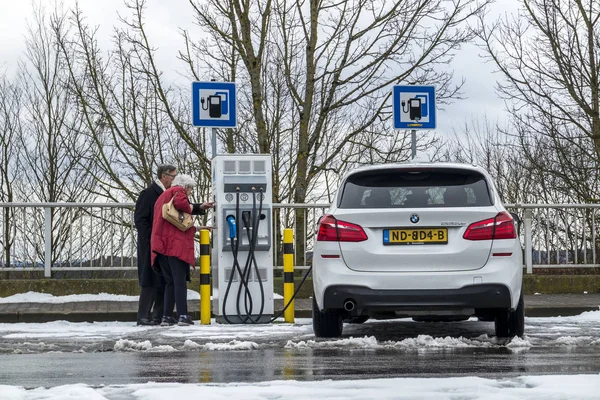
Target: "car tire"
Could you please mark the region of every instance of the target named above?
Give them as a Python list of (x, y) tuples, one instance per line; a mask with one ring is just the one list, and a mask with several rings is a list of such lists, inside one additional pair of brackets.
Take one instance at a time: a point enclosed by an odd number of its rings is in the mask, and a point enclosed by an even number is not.
[(509, 322), (508, 324), (509, 317), (509, 313), (508, 309), (502, 309), (496, 314), (494, 322), (495, 322), (495, 336), (502, 338), (509, 337)]
[(524, 302), (523, 295), (521, 295), (519, 301), (517, 309), (514, 311), (509, 313), (509, 336), (512, 337), (516, 336), (519, 337), (524, 337)]
[(316, 337), (330, 338), (331, 337), (338, 337), (342, 335), (343, 325), (342, 314), (337, 310), (328, 310), (320, 311), (316, 302), (314, 294), (313, 295), (312, 306), (313, 330)]
[(500, 311), (496, 316), (495, 321), (495, 333), (497, 337), (507, 337), (511, 338), (515, 336), (522, 337), (524, 334), (524, 304), (523, 295), (521, 294), (518, 304), (517, 309), (513, 311), (505, 310)]

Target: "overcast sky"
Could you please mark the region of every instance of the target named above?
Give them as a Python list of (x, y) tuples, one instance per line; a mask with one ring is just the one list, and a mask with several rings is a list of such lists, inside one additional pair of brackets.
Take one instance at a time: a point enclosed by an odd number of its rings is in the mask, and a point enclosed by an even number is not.
[[(446, 137), (450, 134), (452, 127), (459, 128), (467, 120), (488, 118), (491, 122), (504, 121), (506, 116), (503, 110), (503, 103), (496, 95), (494, 89), (495, 83), (499, 76), (493, 73), (494, 67), (490, 64), (485, 64), (479, 57), (481, 50), (473, 45), (466, 45), (458, 54), (451, 66), (458, 81), (462, 75), (466, 80), (463, 92), (466, 99), (456, 102), (442, 110), (438, 109), (437, 124), (439, 134)], [(177, 51), (182, 48), (183, 42), (179, 33), (180, 28), (195, 30), (192, 21), (192, 9), (187, 0), (166, 1), (162, 0), (147, 0), (146, 21), (151, 42), (159, 51), (159, 67), (168, 74), (181, 66), (180, 62), (176, 59)], [(11, 76), (14, 72), (18, 58), (23, 57), (27, 27), (27, 20), (31, 21), (32, 9), (31, 2), (26, 0), (0, 0), (0, 72), (6, 72)], [(117, 13), (127, 14), (122, 0), (79, 0), (79, 4), (91, 25), (99, 25), (100, 37), (107, 39), (107, 49), (112, 27), (117, 21)], [(515, 13), (523, 0), (498, 0), (492, 6), (489, 17), (493, 19), (505, 13)], [(76, 0), (63, 0), (66, 9), (75, 4)], [(48, 0), (47, 5), (54, 3)]]

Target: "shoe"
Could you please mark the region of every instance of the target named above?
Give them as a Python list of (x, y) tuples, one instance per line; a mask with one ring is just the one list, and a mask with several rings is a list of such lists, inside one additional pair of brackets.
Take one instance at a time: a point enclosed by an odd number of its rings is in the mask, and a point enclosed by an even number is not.
[(137, 320), (137, 325), (140, 326), (154, 326), (158, 324), (154, 321), (149, 319), (143, 318)]
[(161, 321), (160, 326), (171, 326), (176, 324), (177, 322), (174, 318), (170, 317), (163, 317)]
[(180, 316), (178, 323), (179, 326), (185, 326), (194, 325), (194, 323), (189, 316), (185, 315), (181, 315), (183, 316)]

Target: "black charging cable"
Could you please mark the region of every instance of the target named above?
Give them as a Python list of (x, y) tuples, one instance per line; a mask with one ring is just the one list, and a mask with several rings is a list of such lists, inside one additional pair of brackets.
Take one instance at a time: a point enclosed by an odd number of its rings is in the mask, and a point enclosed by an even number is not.
[[(233, 280), (234, 280), (235, 272), (237, 271), (240, 278), (240, 286), (245, 286), (246, 293), (249, 293), (249, 289), (247, 285), (247, 282), (242, 279), (242, 271), (238, 259), (240, 236), (240, 230), (236, 228), (235, 237), (230, 236), (232, 252), (234, 261), (225, 293), (224, 295), (222, 312), (224, 318), (227, 323), (231, 324), (233, 323), (229, 318), (226, 312), (226, 305)], [(238, 186), (236, 189), (236, 214), (235, 221), (240, 221), (240, 211), (239, 204), (240, 190)], [(238, 305), (238, 317), (242, 319)]]
[[(256, 191), (253, 187), (253, 204), (252, 211), (249, 215), (246, 211), (242, 212), (241, 219), (244, 225), (248, 239), (249, 249), (243, 271), (238, 260), (240, 237), (240, 229), (236, 229), (235, 238), (230, 237), (233, 256), (234, 261), (223, 301), (223, 317), (227, 323), (233, 324), (226, 313), (226, 304), (234, 277), (237, 270), (240, 281), (236, 298), (236, 311), (241, 323), (246, 323), (249, 321), (255, 324), (261, 324), (272, 323), (281, 317), (296, 297), (312, 270), (312, 266), (307, 270), (291, 298), (281, 311), (269, 320), (262, 322), (259, 320), (263, 317), (265, 302), (265, 297), (264, 288), (255, 255), (256, 247), (258, 239), (258, 230), (260, 226), (260, 221), (262, 213), (264, 188), (260, 188), (259, 201), (259, 206), (257, 211), (256, 207)], [(253, 304), (253, 299), (248, 285), (252, 267), (254, 268), (255, 274), (258, 278), (260, 293), (261, 307), (256, 319), (252, 318)], [(240, 209), (239, 205), (240, 189), (236, 187), (236, 221), (240, 221)], [(242, 315), (240, 307), (242, 292), (244, 297), (244, 307), (245, 315)]]

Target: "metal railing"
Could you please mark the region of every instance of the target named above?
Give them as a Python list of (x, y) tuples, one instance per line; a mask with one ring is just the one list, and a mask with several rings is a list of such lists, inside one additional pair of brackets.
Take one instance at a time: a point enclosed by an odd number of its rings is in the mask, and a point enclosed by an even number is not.
[(527, 273), (532, 274), (534, 268), (600, 268), (600, 242), (597, 232), (597, 220), (599, 216), (600, 204), (512, 204), (506, 206), (509, 210), (518, 214), (522, 220), (520, 236), (524, 249), (524, 262)]
[[(0, 203), (0, 271), (37, 271), (44, 269), (44, 277), (50, 277), (54, 271), (72, 271), (133, 270), (137, 269), (137, 232), (134, 225), (134, 203)], [(315, 223), (329, 206), (328, 204), (274, 204), (273, 208), (279, 222), (273, 229), (276, 235), (276, 243), (281, 244), (280, 236), (286, 226), (296, 228), (295, 210), (302, 210), (303, 219), (303, 240), (309, 252), (312, 248)], [(274, 260), (279, 260), (281, 253), (280, 245), (274, 247)], [(297, 265), (297, 269), (307, 268), (307, 265)], [(199, 254), (199, 242), (197, 242), (196, 254)]]
[[(21, 271), (44, 270), (44, 276), (50, 277), (53, 271), (100, 270), (136, 270), (136, 248), (137, 234), (133, 221), (134, 203), (0, 203), (0, 271)], [(534, 268), (579, 268), (600, 267), (600, 243), (596, 230), (600, 204), (506, 204), (507, 208), (521, 217), (520, 238), (524, 248), (524, 263), (527, 273), (533, 273)], [(277, 223), (272, 227), (275, 234), (274, 259), (280, 268), (282, 228), (290, 227), (301, 233), (302, 238), (295, 237), (296, 244), (303, 243), (307, 262), (296, 266), (297, 270), (308, 267), (318, 218), (329, 208), (329, 204), (274, 204), (273, 208)], [(301, 215), (302, 227), (296, 226), (298, 209)], [(293, 246), (297, 249), (303, 246)]]

